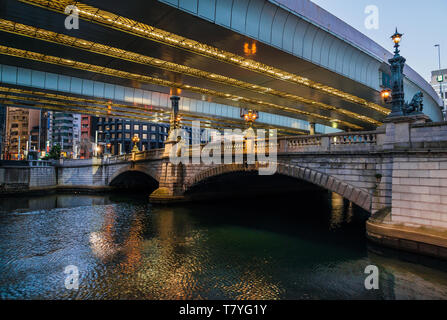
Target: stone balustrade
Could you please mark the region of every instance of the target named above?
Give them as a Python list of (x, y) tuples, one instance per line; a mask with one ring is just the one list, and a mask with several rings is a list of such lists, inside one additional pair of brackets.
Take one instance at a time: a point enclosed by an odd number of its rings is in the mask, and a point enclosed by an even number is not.
[(377, 145), (377, 135), (381, 133), (381, 131), (371, 131), (369, 132), (359, 132), (345, 133), (347, 132), (322, 135), (301, 136), (297, 137), (282, 137), (278, 139), (279, 143), (279, 153), (310, 152), (320, 152), (343, 151), (373, 151)]

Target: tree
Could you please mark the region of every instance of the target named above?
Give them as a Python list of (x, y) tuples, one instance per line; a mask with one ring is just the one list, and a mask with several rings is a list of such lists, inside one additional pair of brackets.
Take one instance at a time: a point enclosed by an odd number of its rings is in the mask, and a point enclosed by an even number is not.
[(51, 159), (58, 160), (60, 159), (61, 151), (61, 147), (58, 143), (57, 145), (53, 146), (50, 151), (47, 157), (47, 159)]

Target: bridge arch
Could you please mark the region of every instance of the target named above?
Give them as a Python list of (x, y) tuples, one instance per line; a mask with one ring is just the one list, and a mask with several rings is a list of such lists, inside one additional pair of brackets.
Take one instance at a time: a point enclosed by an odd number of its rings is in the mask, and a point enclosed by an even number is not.
[[(295, 178), (308, 182), (335, 193), (339, 194), (346, 199), (367, 211), (371, 213), (372, 196), (366, 191), (327, 174), (319, 171), (294, 164), (278, 162), (277, 165), (277, 169), (276, 174), (278, 174)], [(232, 172), (254, 171), (258, 171), (262, 164), (257, 163), (252, 165), (236, 164), (226, 164), (210, 167), (199, 172), (185, 181), (184, 188), (184, 193), (201, 182), (213, 177)]]
[(158, 174), (155, 169), (152, 169), (142, 165), (129, 164), (121, 168), (113, 173), (110, 177), (109, 182), (109, 186), (122, 188), (129, 189), (133, 189), (137, 188), (144, 187), (148, 188), (148, 191), (152, 191), (158, 188), (159, 184)]

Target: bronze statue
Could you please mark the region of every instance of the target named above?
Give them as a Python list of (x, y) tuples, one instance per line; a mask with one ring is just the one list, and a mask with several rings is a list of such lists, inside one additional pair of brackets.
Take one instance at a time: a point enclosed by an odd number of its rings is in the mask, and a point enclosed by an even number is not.
[(423, 109), (423, 93), (421, 92), (417, 92), (413, 97), (413, 98), (410, 103), (405, 103), (404, 107), (404, 111), (403, 109), (405, 115), (411, 115), (418, 114), (422, 113)]

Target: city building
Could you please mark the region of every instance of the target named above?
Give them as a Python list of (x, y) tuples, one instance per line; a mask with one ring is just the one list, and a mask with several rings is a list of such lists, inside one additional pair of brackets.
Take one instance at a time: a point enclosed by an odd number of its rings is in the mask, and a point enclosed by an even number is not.
[[(109, 152), (114, 155), (130, 153), (134, 144), (131, 139), (135, 136), (138, 136), (139, 140), (138, 145), (139, 150), (143, 151), (152, 149), (161, 148), (164, 146), (164, 142), (167, 138), (169, 130), (169, 124), (149, 123), (144, 123), (139, 121), (108, 118), (99, 118), (97, 125), (98, 144), (101, 154)], [(109, 143), (110, 148), (106, 148)]]
[(38, 159), (38, 152), (42, 158), (45, 154), (48, 136), (48, 120), (49, 112), (41, 109), (39, 117), (30, 124), (31, 145), (31, 149), (35, 155)]
[[(443, 69), (441, 70), (432, 71), (431, 74), (431, 80), (430, 82), (435, 91), (440, 95), (444, 102), (444, 108), (447, 107), (447, 69)], [(442, 87), (442, 93), (441, 90), (441, 85)], [(445, 113), (447, 110), (444, 110)]]
[(4, 157), (5, 159), (20, 160), (27, 159), (29, 152), (35, 150), (31, 141), (31, 132), (33, 127), (39, 126), (40, 116), (40, 111), (38, 110), (12, 107), (7, 109), (6, 116), (6, 131), (5, 136)]
[(6, 123), (6, 107), (2, 106), (0, 106), (0, 159), (3, 159), (4, 154), (3, 149), (5, 141)]
[(52, 112), (52, 124), (51, 128), (52, 136), (52, 145), (60, 145), (61, 149), (61, 153), (63, 157), (72, 157), (73, 149), (73, 122), (74, 118), (73, 114), (61, 112)]
[(73, 152), (72, 157), (77, 160), (80, 156), (81, 142), (81, 115), (79, 114), (73, 114)]
[(80, 144), (80, 151), (79, 158), (84, 159), (92, 158), (94, 153), (95, 143), (95, 136), (98, 119), (97, 117), (85, 115), (81, 115), (81, 126), (80, 131), (81, 129)]
[[(85, 117), (92, 118), (88, 116), (84, 116), (80, 114), (74, 114), (62, 112), (51, 112), (51, 120), (48, 129), (48, 135), (50, 136), (49, 143), (52, 146), (57, 145), (61, 145), (61, 152), (63, 157), (76, 159), (85, 157), (86, 150), (90, 150), (89, 153), (91, 153), (91, 146), (83, 146), (83, 120)], [(87, 131), (88, 136), (92, 134)]]

